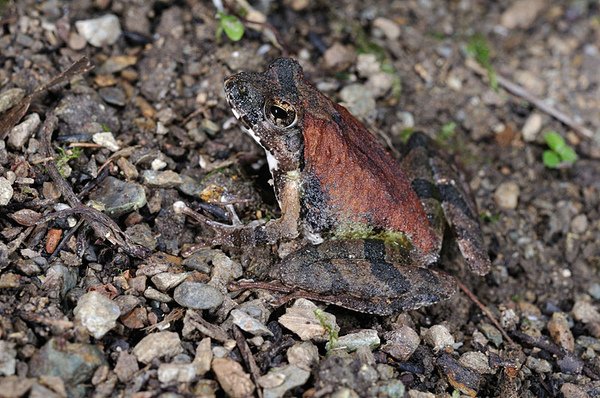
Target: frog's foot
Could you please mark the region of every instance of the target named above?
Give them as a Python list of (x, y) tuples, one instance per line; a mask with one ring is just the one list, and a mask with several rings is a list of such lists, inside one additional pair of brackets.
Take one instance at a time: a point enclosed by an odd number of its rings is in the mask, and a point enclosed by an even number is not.
[(182, 201), (178, 201), (173, 204), (174, 211), (178, 214), (183, 214), (193, 219), (199, 223), (207, 226), (214, 231), (213, 237), (205, 238), (200, 246), (239, 246), (254, 239), (256, 234), (252, 232), (259, 227), (262, 223), (257, 221), (251, 223), (247, 225), (243, 225), (231, 207), (227, 207), (233, 221), (233, 225), (217, 222), (195, 211), (189, 207)]

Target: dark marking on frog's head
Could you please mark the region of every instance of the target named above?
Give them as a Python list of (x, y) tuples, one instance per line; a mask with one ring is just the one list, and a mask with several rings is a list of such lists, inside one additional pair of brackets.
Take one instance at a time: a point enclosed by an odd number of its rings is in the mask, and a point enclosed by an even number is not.
[(264, 73), (247, 72), (241, 72), (226, 78), (224, 84), (227, 101), (237, 119), (241, 122), (250, 136), (265, 149), (270, 168), (272, 172), (279, 170), (289, 171), (299, 168), (303, 146), (301, 130), (301, 122), (304, 112), (301, 103), (301, 87), (304, 83), (303, 70), (295, 60), (282, 58), (272, 62)]

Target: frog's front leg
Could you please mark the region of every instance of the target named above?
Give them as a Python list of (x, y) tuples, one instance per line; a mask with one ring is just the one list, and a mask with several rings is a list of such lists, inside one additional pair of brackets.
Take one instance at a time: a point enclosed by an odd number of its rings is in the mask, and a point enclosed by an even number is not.
[(230, 225), (217, 222), (199, 214), (186, 207), (183, 203), (178, 202), (174, 206), (176, 212), (183, 213), (206, 225), (212, 229), (215, 234), (209, 241), (211, 245), (233, 246), (267, 244), (273, 244), (282, 239), (294, 239), (299, 235), (300, 203), (300, 179), (296, 172), (290, 172), (282, 176), (283, 180), (278, 195), (278, 199), (281, 210), (281, 217), (263, 224), (255, 221), (247, 225)]

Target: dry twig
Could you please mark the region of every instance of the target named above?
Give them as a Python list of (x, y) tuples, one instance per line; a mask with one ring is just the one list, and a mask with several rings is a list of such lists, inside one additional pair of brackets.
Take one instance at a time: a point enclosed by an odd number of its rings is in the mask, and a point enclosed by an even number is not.
[(455, 278), (457, 284), (462, 291), (477, 305), (486, 316), (494, 325), (501, 333), (508, 342), (513, 345), (515, 344), (514, 342), (504, 329), (502, 327), (496, 319), (494, 315), (475, 295), (475, 294), (470, 291), (462, 282)]
[(240, 351), (241, 355), (249, 370), (256, 388), (257, 393), (259, 398), (262, 398), (263, 396), (262, 390), (258, 384), (258, 380), (260, 376), (260, 371), (257, 365), (254, 357), (243, 334), (238, 326), (234, 325), (233, 328), (233, 332), (237, 347)]
[(38, 223), (46, 222), (54, 218), (78, 214), (85, 219), (95, 232), (97, 236), (110, 242), (115, 245), (120, 247), (127, 253), (135, 257), (142, 258), (146, 258), (149, 254), (149, 249), (131, 242), (115, 222), (105, 214), (95, 209), (83, 205), (70, 186), (61, 175), (53, 159), (55, 155), (51, 145), (51, 136), (58, 123), (57, 117), (53, 113), (48, 113), (42, 127), (42, 136), (41, 142), (43, 155), (51, 159), (46, 164), (46, 169), (50, 177), (53, 181), (56, 187), (71, 207), (71, 208), (49, 214), (42, 218)]

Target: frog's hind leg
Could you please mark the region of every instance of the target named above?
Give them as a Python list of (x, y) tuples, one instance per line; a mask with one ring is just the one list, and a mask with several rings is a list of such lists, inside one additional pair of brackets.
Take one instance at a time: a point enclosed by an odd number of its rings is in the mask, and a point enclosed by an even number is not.
[(433, 186), (422, 180), (413, 180), (413, 187), (423, 201), (434, 199), (440, 203), (444, 216), (441, 221), (445, 218), (456, 237), (457, 244), (472, 271), (478, 274), (483, 275), (490, 271), (491, 265), (487, 250), (483, 240), (483, 234), (480, 227), (475, 204), (469, 193), (468, 186), (457, 171), (443, 157), (436, 149), (434, 144), (430, 138), (424, 134), (417, 132), (411, 136), (407, 145), (408, 154), (421, 153), (428, 163)]

